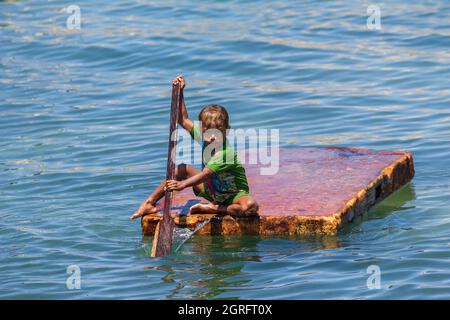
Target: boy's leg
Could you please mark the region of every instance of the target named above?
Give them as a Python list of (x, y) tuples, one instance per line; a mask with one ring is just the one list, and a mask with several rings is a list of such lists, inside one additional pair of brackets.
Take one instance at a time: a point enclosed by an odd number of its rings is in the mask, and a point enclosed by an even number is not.
[(237, 216), (248, 216), (257, 214), (259, 206), (253, 196), (249, 194), (238, 197), (238, 198), (233, 200), (232, 204), (228, 205), (219, 205), (211, 203), (209, 204), (198, 204), (191, 207), (190, 213), (194, 213), (198, 212), (207, 213), (228, 215)]
[(249, 195), (244, 195), (234, 200), (232, 204), (227, 206), (226, 209), (226, 213), (231, 215), (240, 216), (247, 216), (257, 214), (258, 210), (259, 210), (259, 206), (255, 199), (251, 196), (253, 195), (247, 194)]
[[(190, 165), (184, 164), (178, 164), (175, 170), (175, 180), (180, 181), (184, 180), (193, 176), (201, 172), (196, 168)], [(148, 198), (147, 201), (154, 206), (165, 194), (165, 190), (164, 188), (166, 184), (166, 180), (163, 180), (159, 186), (155, 190)], [(201, 190), (203, 188), (202, 183), (194, 186), (197, 190)]]
[[(166, 184), (166, 180), (163, 180), (161, 183), (147, 199), (143, 201), (141, 205), (131, 217), (132, 221), (133, 220), (144, 215), (157, 212), (157, 210), (155, 206), (158, 201), (164, 196), (165, 192), (164, 188)], [(198, 169), (190, 165), (185, 164), (181, 164), (176, 167), (175, 174), (175, 179), (179, 181), (184, 180), (200, 172)], [(193, 187), (197, 190), (202, 190), (204, 184), (199, 184), (194, 186)]]

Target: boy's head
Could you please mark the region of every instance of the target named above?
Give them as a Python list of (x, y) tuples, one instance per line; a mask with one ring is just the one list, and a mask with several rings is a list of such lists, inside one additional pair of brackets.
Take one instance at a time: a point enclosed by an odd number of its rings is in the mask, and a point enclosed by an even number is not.
[[(199, 120), (202, 125), (202, 131), (204, 142), (208, 144), (219, 138), (215, 132), (218, 133), (217, 130), (222, 134), (222, 141), (226, 136), (226, 130), (230, 128), (228, 112), (226, 110), (223, 106), (215, 104), (210, 104), (203, 108), (199, 114)], [(210, 130), (214, 128), (216, 130)]]

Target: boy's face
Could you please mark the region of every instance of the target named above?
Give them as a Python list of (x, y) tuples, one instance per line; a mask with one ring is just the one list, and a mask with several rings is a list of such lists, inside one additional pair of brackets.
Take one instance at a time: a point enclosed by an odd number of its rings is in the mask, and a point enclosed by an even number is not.
[(222, 131), (216, 128), (210, 128), (206, 125), (202, 123), (202, 132), (203, 142), (206, 146), (216, 141), (219, 142), (219, 141), (223, 141), (223, 135)]

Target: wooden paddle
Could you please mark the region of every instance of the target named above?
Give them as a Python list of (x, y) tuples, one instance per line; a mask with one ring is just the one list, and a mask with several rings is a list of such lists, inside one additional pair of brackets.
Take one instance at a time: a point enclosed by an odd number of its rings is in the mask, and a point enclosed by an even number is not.
[[(151, 255), (153, 257), (165, 256), (170, 253), (172, 246), (174, 223), (173, 219), (171, 215), (171, 211), (173, 192), (165, 190), (163, 218), (157, 225), (155, 232), (152, 248)], [(172, 85), (172, 94), (170, 118), (169, 140), (166, 175), (166, 180), (174, 180), (175, 176), (175, 167), (176, 145), (177, 136), (175, 131), (177, 125), (179, 112), (181, 104), (180, 84), (177, 83)]]

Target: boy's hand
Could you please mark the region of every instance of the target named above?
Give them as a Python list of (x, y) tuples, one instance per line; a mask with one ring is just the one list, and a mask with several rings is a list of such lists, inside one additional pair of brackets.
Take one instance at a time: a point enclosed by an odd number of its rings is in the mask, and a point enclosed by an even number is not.
[(178, 76), (172, 81), (175, 86), (178, 82), (180, 85), (180, 87), (182, 91), (185, 87), (185, 80), (183, 76), (181, 75)]
[(171, 191), (175, 190), (176, 191), (180, 191), (184, 189), (185, 187), (184, 183), (181, 181), (171, 180), (167, 180), (165, 189)]

